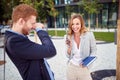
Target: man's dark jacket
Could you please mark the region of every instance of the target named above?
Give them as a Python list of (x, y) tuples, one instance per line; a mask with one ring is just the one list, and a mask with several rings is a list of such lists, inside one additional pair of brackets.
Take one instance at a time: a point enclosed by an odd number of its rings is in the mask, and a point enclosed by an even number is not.
[(23, 80), (50, 80), (50, 76), (48, 75), (45, 78), (42, 73), (44, 73), (48, 74), (46, 67), (43, 59), (45, 58), (49, 58), (55, 56), (56, 54), (56, 50), (49, 36), (48, 37), (48, 33), (42, 30), (41, 30), (37, 32), (38, 36), (40, 39), (42, 44), (40, 44), (33, 42), (26, 37), (22, 35), (18, 34), (15, 33), (10, 31), (6, 31), (5, 36), (6, 43), (5, 44), (5, 48), (8, 55), (17, 68), (21, 76), (22, 76)]

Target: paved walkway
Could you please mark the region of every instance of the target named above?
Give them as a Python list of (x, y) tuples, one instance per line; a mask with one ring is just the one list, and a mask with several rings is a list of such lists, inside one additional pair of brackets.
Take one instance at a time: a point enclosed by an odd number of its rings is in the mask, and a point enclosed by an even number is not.
[[(91, 72), (101, 70), (112, 69), (116, 69), (116, 45), (113, 43), (106, 43), (98, 42), (97, 40), (97, 59), (93, 64), (93, 65), (90, 69)], [(53, 71), (55, 75), (55, 80), (66, 80), (66, 65), (67, 59), (65, 55), (64, 40), (63, 38), (57, 39), (59, 38), (56, 38), (52, 39), (57, 50), (57, 55), (54, 57), (48, 60), (49, 64), (50, 64), (51, 68)], [(22, 80), (21, 77), (18, 72), (16, 68), (9, 58), (8, 57), (6, 54), (6, 62), (7, 60), (6, 67), (6, 79), (4, 80)], [(0, 80), (3, 80), (3, 66), (4, 65), (0, 66)], [(0, 60), (3, 60), (3, 50), (4, 49), (0, 48)], [(34, 41), (34, 37), (30, 37), (30, 39)]]

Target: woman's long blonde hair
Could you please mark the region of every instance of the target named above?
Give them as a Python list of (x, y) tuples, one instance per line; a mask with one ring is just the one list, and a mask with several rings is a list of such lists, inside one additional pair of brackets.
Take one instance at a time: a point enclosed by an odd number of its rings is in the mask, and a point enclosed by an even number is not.
[(73, 19), (78, 18), (80, 20), (81, 24), (80, 34), (82, 34), (88, 31), (86, 27), (85, 28), (85, 23), (81, 15), (79, 14), (74, 14), (70, 16), (72, 17), (71, 18), (68, 22), (68, 31), (67, 35), (72, 36), (73, 32), (74, 33), (72, 29), (72, 25)]

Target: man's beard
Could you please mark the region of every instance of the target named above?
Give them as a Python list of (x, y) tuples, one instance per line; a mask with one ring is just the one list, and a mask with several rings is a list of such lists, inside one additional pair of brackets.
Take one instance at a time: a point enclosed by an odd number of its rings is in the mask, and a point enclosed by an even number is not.
[(24, 35), (28, 35), (29, 33), (28, 28), (27, 30), (27, 26), (24, 26), (22, 30), (22, 32)]

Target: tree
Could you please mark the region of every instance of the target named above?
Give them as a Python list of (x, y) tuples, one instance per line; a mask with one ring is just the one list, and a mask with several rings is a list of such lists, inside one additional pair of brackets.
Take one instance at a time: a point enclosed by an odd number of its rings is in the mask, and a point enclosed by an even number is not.
[[(98, 4), (98, 0), (81, 0), (83, 1), (79, 3), (82, 3), (79, 5), (82, 5), (84, 10), (88, 13), (88, 27), (90, 30), (90, 15), (96, 13), (94, 14), (98, 14), (100, 10), (102, 7), (102, 5), (100, 4)], [(97, 23), (98, 25), (98, 22)]]
[(34, 7), (37, 9), (38, 13), (38, 21), (45, 23), (47, 20), (47, 14), (48, 16), (46, 9), (45, 0), (41, 0), (39, 1), (35, 1), (34, 3)]
[(118, 14), (117, 27), (117, 65), (116, 76), (116, 80), (120, 80), (120, 0), (119, 0), (119, 4), (117, 5), (119, 5), (118, 10)]
[(58, 15), (58, 11), (56, 10), (54, 6), (55, 6), (53, 0), (46, 0), (47, 4), (46, 7), (49, 9), (47, 10), (49, 15), (52, 16), (53, 16), (54, 20), (55, 33), (55, 36), (57, 36), (57, 34), (56, 27), (57, 29), (56, 22), (56, 16)]
[(35, 8), (37, 9), (38, 13), (38, 21), (45, 23), (46, 23), (47, 19), (47, 18), (49, 15), (54, 17), (54, 21), (55, 31), (55, 35), (57, 35), (56, 26), (56, 16), (58, 15), (58, 11), (56, 10), (54, 6), (55, 6), (54, 3), (54, 1), (52, 0), (21, 0), (21, 2), (31, 5)]
[(38, 19), (37, 20), (41, 22), (45, 22), (46, 20), (46, 14), (47, 16), (45, 9), (44, 10), (45, 6), (44, 2), (46, 1), (43, 0), (22, 0), (19, 2), (24, 3), (32, 6), (37, 10), (38, 14)]
[(68, 18), (69, 19), (71, 15), (74, 8), (72, 6), (71, 8), (69, 4), (66, 4), (65, 8), (65, 12)]
[(4, 9), (2, 7), (2, 1), (0, 1), (0, 16), (1, 14), (0, 19), (0, 24), (2, 24), (3, 18), (2, 14), (3, 16), (4, 14)]
[(33, 5), (32, 0), (20, 0), (21, 3), (30, 4), (28, 5)]
[(12, 5), (11, 7), (11, 1), (9, 0), (2, 0), (1, 2), (0, 0), (1, 10), (3, 11), (0, 12), (2, 15), (1, 14), (2, 23), (4, 20), (5, 24), (3, 25), (6, 25), (8, 20), (11, 19), (12, 7), (11, 9)]
[(15, 6), (19, 4), (19, 0), (0, 0), (0, 11), (1, 9), (0, 14), (1, 14), (0, 18), (1, 24), (4, 20), (5, 22), (6, 25), (9, 19), (10, 20), (11, 20), (11, 16), (14, 5)]

